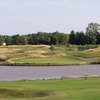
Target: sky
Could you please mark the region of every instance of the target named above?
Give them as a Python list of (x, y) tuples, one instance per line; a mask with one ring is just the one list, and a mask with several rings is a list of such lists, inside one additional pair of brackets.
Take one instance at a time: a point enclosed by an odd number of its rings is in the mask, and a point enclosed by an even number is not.
[(66, 33), (70, 33), (71, 30), (80, 31), (84, 31), (85, 33), (85, 30), (88, 24), (92, 22), (100, 23), (100, 0), (0, 0), (0, 34), (3, 35), (22, 34), (34, 33), (42, 31), (43, 32), (53, 32), (57, 31)]

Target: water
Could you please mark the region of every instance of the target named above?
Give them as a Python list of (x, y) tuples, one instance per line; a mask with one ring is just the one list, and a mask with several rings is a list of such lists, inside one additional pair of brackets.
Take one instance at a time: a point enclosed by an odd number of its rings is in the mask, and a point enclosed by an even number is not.
[(27, 79), (31, 80), (40, 79), (51, 79), (65, 77), (79, 77), (85, 75), (96, 75), (100, 76), (100, 65), (83, 65), (81, 66), (47, 66), (43, 67), (45, 66), (41, 67), (42, 66), (38, 67), (40, 66), (35, 67), (31, 67), (27, 66), (28, 67), (20, 66), (0, 66), (0, 81), (11, 81), (18, 80)]

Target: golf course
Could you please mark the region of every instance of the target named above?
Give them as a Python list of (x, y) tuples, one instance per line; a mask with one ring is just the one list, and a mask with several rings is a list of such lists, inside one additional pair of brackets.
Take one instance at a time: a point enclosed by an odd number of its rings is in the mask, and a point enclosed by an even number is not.
[(87, 45), (83, 46), (79, 45), (80, 46), (76, 45), (57, 45), (59, 46), (55, 45), (24, 45), (26, 46), (22, 45), (15, 45), (10, 46), (0, 46), (0, 60), (5, 62), (4, 63), (4, 64), (9, 65), (28, 65), (33, 66), (37, 65), (38, 66), (42, 65), (43, 66), (47, 66), (52, 65), (52, 66), (56, 65), (61, 66), (72, 65), (76, 65), (93, 64), (99, 64), (100, 62), (100, 46), (98, 45)]
[(90, 79), (84, 80), (84, 79), (82, 80), (44, 80), (40, 81), (42, 80), (33, 81), (25, 80), (10, 82), (0, 82), (0, 100), (99, 100), (100, 98), (100, 80), (96, 79)]
[(100, 15), (99, 11), (100, 7), (100, 0), (41, 0), (0, 0), (0, 100), (100, 100)]
[[(99, 100), (100, 98), (100, 77), (87, 77), (86, 75), (86, 77), (75, 79), (70, 79), (64, 78), (58, 79), (54, 79), (44, 80), (46, 79), (40, 80), (25, 80), (27, 79), (12, 81), (1, 81), (0, 84), (0, 100)], [(66, 66), (67, 68), (67, 65), (76, 65), (99, 64), (100, 62), (100, 46), (98, 45), (87, 45), (83, 46), (79, 45), (80, 46), (74, 45), (61, 45), (63, 46), (57, 45), (13, 45), (11, 46), (0, 46), (0, 61), (3, 62), (1, 65), (5, 65), (9, 67), (8, 65), (13, 66), (13, 65), (17, 67), (18, 66), (30, 66), (34, 67), (41, 66)]]

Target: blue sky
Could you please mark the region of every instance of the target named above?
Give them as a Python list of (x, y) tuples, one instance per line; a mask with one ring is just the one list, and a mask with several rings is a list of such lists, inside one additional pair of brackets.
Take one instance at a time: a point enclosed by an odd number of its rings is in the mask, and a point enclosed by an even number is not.
[(100, 15), (99, 11), (100, 7), (100, 0), (0, 0), (0, 34), (6, 34), (10, 35), (15, 34), (21, 34), (34, 33), (39, 31), (46, 32), (53, 32), (58, 30), (58, 31), (62, 32), (69, 33), (72, 29), (76, 31), (85, 31), (85, 29), (90, 22), (95, 22), (100, 23)]

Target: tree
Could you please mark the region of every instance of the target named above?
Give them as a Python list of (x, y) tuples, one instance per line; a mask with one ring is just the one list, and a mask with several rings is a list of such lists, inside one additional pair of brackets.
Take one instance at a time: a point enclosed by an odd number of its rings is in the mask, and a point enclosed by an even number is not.
[(85, 43), (85, 36), (83, 32), (77, 32), (76, 35), (76, 44), (80, 45), (84, 45)]
[(89, 35), (97, 35), (97, 33), (98, 33), (100, 29), (100, 25), (97, 23), (89, 23), (87, 28), (86, 29), (86, 34)]
[(91, 36), (91, 44), (95, 45), (97, 40), (96, 37), (97, 36)]
[(56, 35), (55, 36), (51, 36), (50, 41), (51, 46), (53, 43), (53, 45), (57, 45), (58, 43), (58, 39)]
[(3, 44), (5, 41), (3, 36), (0, 36), (0, 45), (4, 45)]
[(53, 33), (52, 34), (50, 40), (50, 44), (53, 45), (51, 44), (55, 45), (59, 44), (58, 37), (58, 33), (59, 35), (58, 31)]
[(5, 40), (5, 42), (7, 45), (11, 45), (12, 43), (12, 37), (10, 36), (4, 36)]
[(94, 36), (86, 35), (86, 43), (89, 44), (94, 44), (92, 45), (96, 44), (97, 38), (96, 40), (96, 36), (92, 35)]
[(28, 44), (32, 44), (30, 45), (34, 44), (37, 44), (37, 39), (36, 34), (28, 34), (27, 38), (28, 36)]
[(48, 44), (46, 45), (50, 44), (50, 34), (45, 32), (38, 32), (37, 35), (39, 44)]
[(24, 45), (28, 44), (28, 40), (26, 36), (23, 35), (19, 37), (19, 39), (20, 45)]
[(96, 36), (96, 40), (97, 38), (96, 44), (100, 44), (100, 34), (99, 32)]
[(62, 45), (63, 45), (67, 44), (68, 40), (68, 35), (63, 33), (59, 33), (58, 35), (57, 33), (58, 43)]
[(12, 44), (16, 45), (20, 45), (20, 37), (18, 33), (17, 35), (13, 35), (12, 38)]
[(69, 43), (71, 44), (75, 44), (76, 42), (76, 36), (74, 31), (72, 30), (69, 37)]

